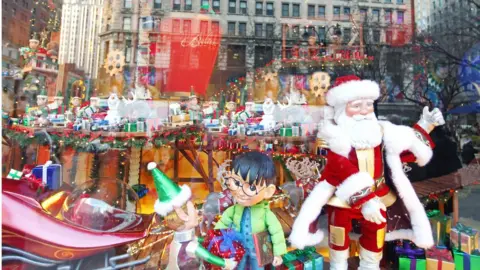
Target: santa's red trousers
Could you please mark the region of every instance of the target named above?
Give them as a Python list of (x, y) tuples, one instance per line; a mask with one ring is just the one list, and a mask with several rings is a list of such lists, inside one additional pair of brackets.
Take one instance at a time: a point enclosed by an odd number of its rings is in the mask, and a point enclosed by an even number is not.
[[(368, 221), (364, 219), (360, 209), (349, 209), (330, 206), (326, 208), (328, 209), (329, 244), (330, 248), (340, 251), (348, 249), (350, 244), (349, 232), (352, 230), (352, 220), (356, 220), (359, 222), (361, 230), (361, 235), (359, 242), (361, 247), (369, 251), (377, 253), (383, 251), (384, 239), (385, 237), (386, 223), (377, 224)], [(384, 217), (386, 218), (386, 211), (381, 210)]]

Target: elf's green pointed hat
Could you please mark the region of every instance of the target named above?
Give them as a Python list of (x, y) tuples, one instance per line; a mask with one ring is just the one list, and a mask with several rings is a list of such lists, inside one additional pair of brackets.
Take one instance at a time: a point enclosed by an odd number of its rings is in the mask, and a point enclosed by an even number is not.
[(56, 99), (64, 99), (63, 95), (61, 91), (58, 91), (55, 97), (53, 98)]
[(37, 96), (37, 97), (41, 97), (46, 98), (48, 97), (47, 94), (45, 87), (42, 87), (40, 92)]
[(157, 168), (157, 164), (154, 162), (150, 162), (148, 165), (148, 170), (151, 171), (158, 196), (158, 200), (156, 200), (154, 207), (156, 213), (162, 216), (166, 216), (172, 211), (174, 207), (180, 207), (184, 205), (191, 197), (191, 192), (190, 188), (186, 184), (180, 187), (161, 171)]

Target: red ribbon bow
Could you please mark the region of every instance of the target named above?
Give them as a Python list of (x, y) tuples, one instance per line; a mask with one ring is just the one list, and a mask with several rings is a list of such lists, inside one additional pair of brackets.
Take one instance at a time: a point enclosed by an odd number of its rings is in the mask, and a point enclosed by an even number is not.
[(438, 261), (437, 265), (437, 269), (440, 270), (442, 269), (442, 263), (443, 261), (447, 262), (451, 262), (454, 260), (450, 251), (444, 247), (435, 247), (426, 251), (427, 258), (430, 258), (435, 259)]

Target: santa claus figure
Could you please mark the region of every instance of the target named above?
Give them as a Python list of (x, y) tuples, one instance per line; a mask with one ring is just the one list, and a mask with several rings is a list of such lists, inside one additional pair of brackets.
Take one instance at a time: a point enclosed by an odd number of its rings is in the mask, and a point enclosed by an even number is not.
[[(355, 76), (345, 76), (337, 79), (334, 86), (326, 95), (327, 102), (332, 108), (333, 122), (325, 121), (320, 129), (319, 136), (328, 143), (330, 150), (327, 156), (327, 162), (320, 181), (305, 201), (294, 224), (290, 240), (292, 244), (298, 248), (320, 244), (324, 233), (316, 227), (318, 217), (323, 207), (327, 204), (330, 257), (331, 269), (348, 269), (347, 260), (349, 256), (349, 234), (352, 228), (352, 220), (358, 221), (361, 227), (360, 246), (360, 269), (378, 269), (385, 241), (400, 239), (409, 239), (422, 248), (428, 248), (434, 245), (430, 225), (423, 207), (402, 167), (402, 162), (416, 162), (421, 166), (427, 165), (432, 155), (432, 142), (428, 134), (436, 125), (445, 124), (440, 110), (435, 109), (431, 112), (425, 107), (420, 122), (413, 128), (395, 125), (389, 122), (378, 121), (374, 113), (374, 102), (379, 96), (379, 85), (373, 81), (361, 80)], [(408, 228), (387, 233), (387, 211), (396, 206), (407, 211), (403, 216), (409, 221)]]

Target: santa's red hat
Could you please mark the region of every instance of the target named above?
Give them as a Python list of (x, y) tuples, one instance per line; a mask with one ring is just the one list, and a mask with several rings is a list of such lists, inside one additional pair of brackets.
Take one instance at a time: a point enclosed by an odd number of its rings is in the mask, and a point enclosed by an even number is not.
[(362, 99), (371, 99), (375, 100), (378, 99), (380, 92), (379, 86), (376, 82), (368, 80), (362, 80), (358, 77), (354, 75), (349, 75), (337, 78), (332, 88), (327, 92), (326, 99), (328, 104), (333, 107), (344, 105), (351, 101)]

